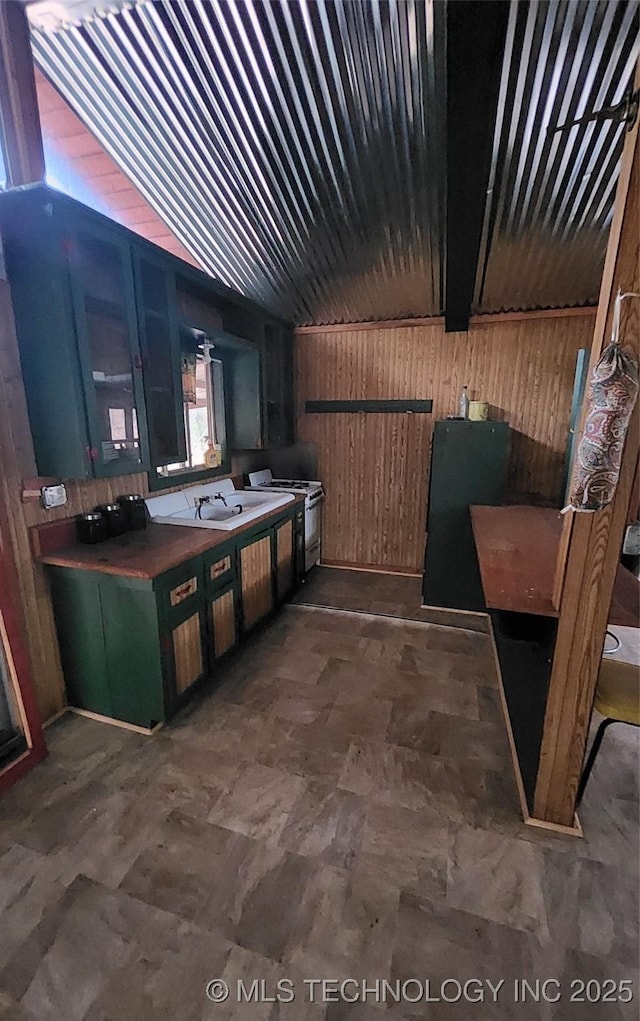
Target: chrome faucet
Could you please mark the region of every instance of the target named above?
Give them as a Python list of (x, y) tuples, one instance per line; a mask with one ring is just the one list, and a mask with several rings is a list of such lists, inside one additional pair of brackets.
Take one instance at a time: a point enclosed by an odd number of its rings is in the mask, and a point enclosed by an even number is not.
[(216, 500), (221, 500), (226, 508), (227, 505), (228, 507), (225, 497), (219, 492), (216, 494), (214, 494), (213, 499)]

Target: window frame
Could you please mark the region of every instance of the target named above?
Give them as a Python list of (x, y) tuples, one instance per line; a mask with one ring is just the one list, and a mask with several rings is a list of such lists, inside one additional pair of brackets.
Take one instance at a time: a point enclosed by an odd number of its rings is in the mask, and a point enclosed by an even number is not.
[[(223, 447), (224, 455), (222, 463), (214, 468), (201, 467), (185, 469), (166, 476), (157, 474), (157, 469), (148, 472), (149, 488), (150, 492), (172, 488), (177, 489), (182, 486), (230, 475), (231, 471), (231, 454), (230, 431), (229, 387), (227, 381), (229, 370), (229, 363), (223, 352), (217, 352), (210, 365), (211, 383), (214, 400), (213, 414), (216, 415), (216, 381), (213, 374), (213, 363), (218, 362), (222, 368), (222, 395), (223, 399), (222, 422), (224, 429), (224, 438)], [(219, 421), (215, 423), (217, 436)], [(218, 408), (217, 414), (221, 415)]]

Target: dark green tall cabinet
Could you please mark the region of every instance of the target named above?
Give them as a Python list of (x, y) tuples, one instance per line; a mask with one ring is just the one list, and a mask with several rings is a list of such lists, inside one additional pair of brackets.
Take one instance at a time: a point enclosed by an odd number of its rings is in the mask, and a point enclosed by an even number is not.
[(469, 507), (474, 504), (499, 505), (504, 504), (509, 448), (509, 425), (503, 422), (480, 422), (444, 420), (435, 422), (432, 444), (430, 472), (423, 598), (426, 605), (482, 612), (485, 608), (475, 550)]

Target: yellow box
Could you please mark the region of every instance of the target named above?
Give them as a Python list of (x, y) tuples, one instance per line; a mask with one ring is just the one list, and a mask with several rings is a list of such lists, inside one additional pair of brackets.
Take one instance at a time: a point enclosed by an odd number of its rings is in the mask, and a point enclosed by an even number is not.
[(469, 420), (474, 421), (486, 421), (488, 418), (489, 405), (487, 402), (475, 401), (470, 401), (469, 406)]

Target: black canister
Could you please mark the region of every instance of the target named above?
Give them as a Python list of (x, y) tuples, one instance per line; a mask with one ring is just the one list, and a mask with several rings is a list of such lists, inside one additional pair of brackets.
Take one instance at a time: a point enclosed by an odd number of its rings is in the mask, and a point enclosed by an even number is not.
[(128, 529), (127, 517), (123, 507), (117, 503), (113, 503), (98, 506), (95, 510), (102, 513), (106, 518), (108, 533), (108, 537), (116, 537), (125, 533)]
[(134, 531), (146, 528), (147, 522), (147, 513), (145, 501), (141, 495), (137, 494), (125, 494), (118, 497), (117, 501), (124, 509), (128, 523), (128, 528)]
[(76, 519), (76, 528), (78, 541), (83, 544), (93, 544), (101, 542), (108, 538), (108, 527), (107, 520), (104, 514), (95, 511), (79, 515)]

